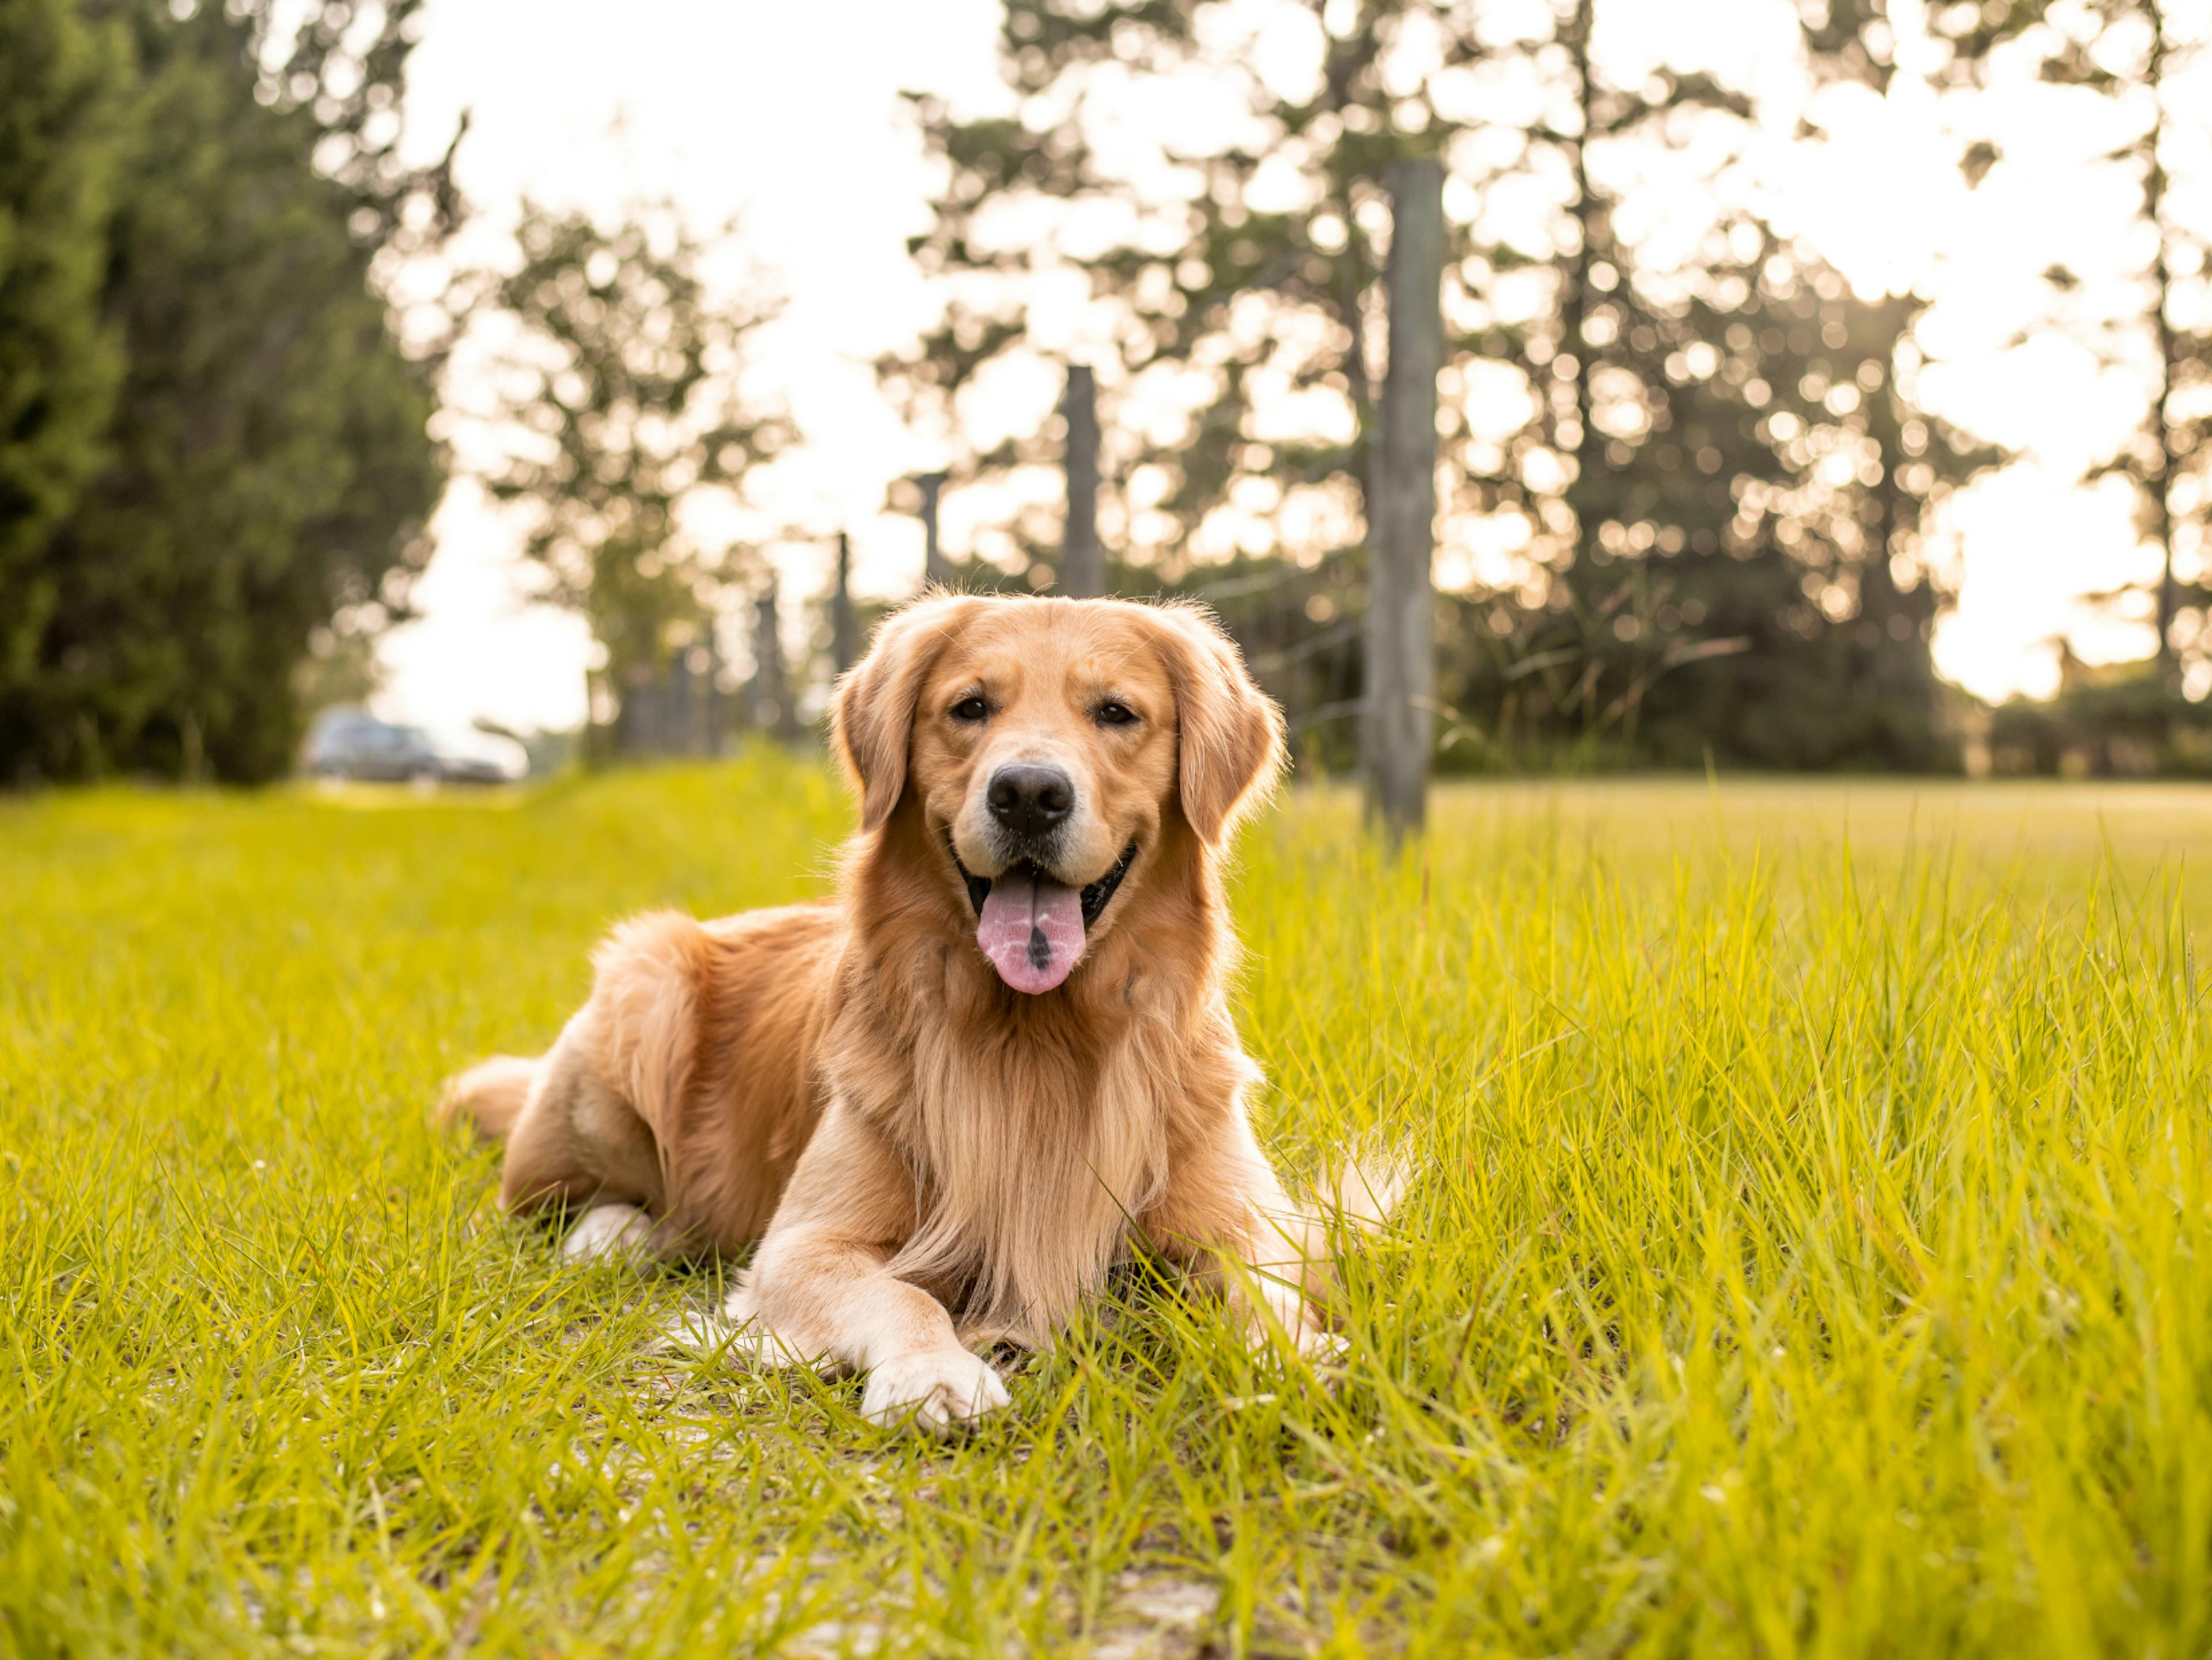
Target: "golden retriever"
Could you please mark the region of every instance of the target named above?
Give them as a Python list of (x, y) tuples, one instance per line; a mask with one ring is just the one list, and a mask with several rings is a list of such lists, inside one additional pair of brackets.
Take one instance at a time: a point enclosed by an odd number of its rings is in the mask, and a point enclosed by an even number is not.
[(1259, 1073), (1240, 1044), (1224, 994), (1236, 951), (1218, 873), (1222, 848), (1242, 817), (1272, 790), (1284, 759), (1282, 721), (1207, 614), (1187, 605), (937, 594), (893, 614), (834, 696), (834, 742), (861, 800), (836, 897), (702, 923), (667, 912), (625, 921), (598, 952), (592, 994), (542, 1059), (494, 1058), (457, 1079), (447, 1099), (489, 1135), (507, 1135), (501, 1200), (510, 1211), (557, 1202), (583, 1214), (563, 1247), (571, 1255), (757, 1250), (726, 1312), (754, 1355), (865, 1371), (864, 1415), (943, 1432), (1008, 1404), (1002, 1381), (971, 1345), (1044, 1342), (1138, 1240), (1235, 1298), (1255, 1339), (1326, 1343), (1319, 1216), (1289, 1200), (1249, 1126), (1245, 1100)]

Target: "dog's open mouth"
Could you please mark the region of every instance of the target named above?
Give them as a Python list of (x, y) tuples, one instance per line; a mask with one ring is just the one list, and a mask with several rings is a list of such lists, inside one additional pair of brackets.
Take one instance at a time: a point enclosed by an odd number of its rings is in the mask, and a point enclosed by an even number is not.
[(992, 879), (971, 873), (951, 852), (978, 917), (977, 940), (984, 953), (1009, 987), (1030, 994), (1049, 991), (1064, 982), (1083, 954), (1089, 933), (1137, 856), (1133, 841), (1104, 876), (1079, 890), (1059, 881), (1031, 862), (1018, 863)]

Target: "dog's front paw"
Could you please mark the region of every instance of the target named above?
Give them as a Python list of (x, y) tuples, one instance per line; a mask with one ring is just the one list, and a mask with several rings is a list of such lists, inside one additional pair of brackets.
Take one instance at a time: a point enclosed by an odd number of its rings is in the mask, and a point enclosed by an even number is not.
[(1299, 1359), (1310, 1365), (1321, 1366), (1341, 1365), (1348, 1359), (1351, 1347), (1348, 1340), (1340, 1333), (1323, 1329), (1308, 1329), (1298, 1335), (1295, 1347)]
[(908, 1424), (928, 1433), (941, 1435), (970, 1427), (988, 1414), (1007, 1408), (1012, 1399), (996, 1371), (980, 1358), (961, 1348), (921, 1351), (898, 1356), (878, 1365), (868, 1375), (861, 1411), (870, 1422), (886, 1428)]

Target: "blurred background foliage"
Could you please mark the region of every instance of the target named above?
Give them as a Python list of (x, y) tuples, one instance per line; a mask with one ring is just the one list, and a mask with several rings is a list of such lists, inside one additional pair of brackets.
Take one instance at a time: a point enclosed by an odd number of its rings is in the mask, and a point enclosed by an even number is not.
[[(951, 459), (944, 487), (1014, 503), (952, 575), (975, 586), (1050, 588), (1064, 525), (1056, 472), (1065, 421), (982, 442), (967, 410), (976, 386), (1026, 352), (1040, 294), (1073, 273), (1103, 326), (1087, 343), (1103, 415), (1099, 519), (1116, 592), (1197, 594), (1218, 609), (1289, 714), (1304, 760), (1335, 770), (1354, 763), (1391, 163), (1437, 156), (1449, 167), (1437, 681), (1438, 765), (1482, 771), (1715, 764), (1778, 769), (2195, 771), (2205, 763), (2198, 694), (2212, 662), (2203, 586), (2208, 417), (2203, 248), (2172, 209), (2169, 77), (2185, 52), (2154, 0), (2000, 0), (1934, 8), (1936, 96), (1974, 88), (1997, 51), (2033, 50), (2045, 75), (2149, 111), (2127, 151), (2146, 234), (2140, 307), (2091, 313), (2063, 268), (2045, 272), (2051, 324), (2116, 354), (2124, 337), (2154, 340), (2160, 380), (2135, 440), (2097, 470), (2130, 481), (2162, 570), (2148, 598), (2160, 644), (2142, 665), (2069, 672), (2057, 702), (1990, 710), (1936, 678), (1929, 639), (1949, 596), (1931, 537), (1947, 500), (2003, 455), (1935, 416), (1922, 398), (1921, 295), (1866, 296), (1773, 222), (1744, 163), (1763, 114), (1744, 88), (1671, 70), (1618, 84), (1592, 47), (1599, 1), (1328, 0), (1321, 74), (1295, 99), (1263, 75), (1233, 9), (1206, 0), (1006, 0), (999, 48), (1012, 112), (975, 120), (918, 94), (911, 114), (941, 183), (910, 252), (943, 298), (939, 325), (876, 366), (884, 396)], [(421, 2), (0, 0), (0, 780), (154, 775), (258, 781), (286, 769), (312, 707), (369, 690), (379, 631), (404, 617), (449, 471), (524, 510), (542, 596), (580, 611), (599, 643), (592, 718), (613, 733), (626, 706), (719, 710), (789, 736), (872, 611), (840, 584), (789, 663), (770, 573), (754, 550), (697, 533), (696, 508), (799, 440), (783, 408), (746, 380), (755, 332), (777, 309), (770, 283), (708, 283), (702, 269), (737, 234), (702, 237), (652, 204), (620, 222), (529, 207), (507, 266), (455, 271), (434, 302), (401, 301), (394, 273), (433, 264), (465, 216), (451, 163), (404, 164), (398, 137)], [(1795, 0), (1809, 78), (1887, 92), (1899, 73), (1886, 0)], [(1196, 70), (1234, 88), (1243, 117), (1231, 142), (1187, 153), (1161, 133), (1131, 149), (1125, 110)], [(447, 353), (487, 318), (501, 323), (487, 402), (495, 453), (453, 464)], [(1654, 212), (1652, 180), (1689, 178), (1705, 217)], [(1970, 131), (1934, 165), (1985, 175), (1996, 151)], [(663, 709), (629, 730), (721, 731)]]
[(625, 693), (651, 682), (670, 651), (708, 642), (730, 593), (750, 593), (765, 573), (745, 550), (710, 548), (686, 531), (683, 507), (705, 490), (743, 491), (747, 475), (797, 438), (789, 419), (749, 392), (740, 379), (750, 334), (775, 314), (775, 300), (755, 281), (735, 296), (709, 295), (700, 268), (708, 249), (666, 206), (608, 232), (586, 215), (527, 206), (519, 233), (523, 263), (510, 273), (484, 273), (489, 301), (517, 324), (495, 365), (492, 417), (510, 440), (484, 471), (494, 498), (529, 508), (526, 554), (546, 570), (551, 596), (582, 611), (606, 656), (598, 676), (610, 714)]
[(397, 0), (362, 40), (342, 0), (307, 6), (287, 51), (271, 52), (270, 5), (185, 11), (158, 0), (0, 3), (0, 76), (5, 76), (1, 220), (34, 227), (0, 240), (0, 321), (9, 450), (0, 465), (0, 771), (87, 778), (121, 770), (258, 781), (289, 768), (299, 734), (294, 684), (313, 630), (366, 606), (403, 611), (408, 578), (428, 556), (422, 530), (444, 483), (444, 456), (431, 435), (437, 350), (404, 351), (372, 280), (380, 255), (416, 252), (451, 228), (455, 205), (446, 167), (409, 171), (396, 161), (401, 78), (419, 7)]

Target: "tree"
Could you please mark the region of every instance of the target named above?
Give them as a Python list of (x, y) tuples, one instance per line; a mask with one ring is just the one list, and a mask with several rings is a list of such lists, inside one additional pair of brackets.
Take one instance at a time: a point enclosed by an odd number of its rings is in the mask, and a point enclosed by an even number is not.
[[(1839, 364), (1863, 392), (1860, 412), (1844, 411), (1843, 427), (1855, 436), (1867, 462), (1858, 507), (1869, 538), (1861, 585), (1858, 682), (1870, 696), (1886, 701), (1905, 692), (1923, 704), (1937, 694), (1927, 643), (1943, 594), (1928, 545), (1940, 509), (1960, 489), (2007, 459), (2002, 452), (1932, 416), (1921, 405), (1917, 383), (1924, 362), (1915, 333), (1929, 305), (1924, 295), (1907, 292), (1856, 307), (1845, 318)], [(1895, 79), (1896, 32), (1885, 0), (1807, 0), (1801, 30), (1815, 88), (1852, 84), (1887, 97)], [(1955, 39), (1936, 75), (1938, 88), (1972, 84), (1984, 70), (1988, 41)], [(1983, 170), (1977, 149), (1970, 143), (1960, 157), (1962, 172), (1972, 180)], [(1826, 138), (1816, 121), (1807, 120), (1800, 137)]]
[(526, 505), (532, 517), (526, 550), (548, 571), (553, 598), (583, 612), (606, 654), (601, 684), (614, 694), (659, 667), (666, 651), (712, 625), (724, 587), (759, 575), (729, 550), (703, 545), (684, 522), (685, 508), (714, 491), (741, 502), (749, 474), (796, 437), (786, 417), (751, 398), (742, 375), (751, 335), (775, 314), (775, 304), (755, 288), (732, 298), (710, 293), (700, 272), (707, 251), (666, 208), (605, 229), (586, 215), (530, 208), (519, 230), (522, 264), (495, 283), (495, 303), (517, 323), (517, 339), (501, 358), (490, 417), (511, 440), (484, 475), (498, 499)]
[(294, 678), (313, 631), (334, 617), (404, 605), (406, 575), (428, 553), (420, 532), (443, 483), (443, 454), (428, 434), (435, 358), (404, 352), (372, 277), (380, 256), (439, 234), (453, 205), (447, 167), (411, 173), (393, 162), (399, 84), (416, 5), (407, 0), (356, 20), (343, 3), (311, 4), (286, 53), (266, 7), (237, 9), (131, 0), (112, 14), (130, 35), (137, 65), (100, 307), (125, 358), (100, 476), (40, 550), (34, 581), (52, 596), (27, 674), (0, 693), (0, 770), (67, 776), (123, 768), (254, 781), (287, 768), (298, 738)]
[(1593, 412), (1607, 441), (1565, 498), (1589, 534), (1540, 607), (1516, 605), (1511, 595), (1474, 596), (1455, 707), (1480, 717), (1498, 744), (1563, 742), (1680, 766), (1714, 759), (1771, 768), (1859, 766), (1923, 771), (1954, 764), (1936, 721), (1938, 690), (1928, 644), (1938, 599), (1922, 547), (1933, 512), (1985, 457), (1913, 403), (1917, 355), (1906, 336), (1915, 298), (1859, 299), (1833, 271), (1764, 237), (1740, 269), (1703, 271), (1725, 297), (1656, 304), (1632, 291), (1592, 310), (1600, 333), (1619, 332), (1601, 352), (1587, 347), (1602, 398)]
[[(1357, 539), (1372, 417), (1366, 337), (1379, 305), (1382, 172), (1391, 161), (1435, 154), (1452, 129), (1425, 106), (1411, 135), (1395, 130), (1378, 61), (1414, 15), (1447, 32), (1439, 55), (1458, 67), (1477, 53), (1468, 7), (1390, 3), (1346, 8), (1346, 32), (1331, 34), (1297, 8), (1322, 41), (1322, 65), (1308, 97), (1286, 96), (1233, 41), (1208, 36), (1226, 9), (1193, 0), (1091, 6), (1062, 0), (1007, 0), (1001, 38), (1003, 73), (1023, 105), (1018, 117), (962, 122), (933, 99), (915, 100), (927, 143), (946, 168), (931, 229), (910, 245), (923, 269), (945, 279), (947, 313), (915, 355), (883, 364), (885, 381), (916, 422), (933, 424), (958, 449), (960, 397), (983, 374), (1030, 346), (1028, 307), (1043, 279), (1079, 271), (1105, 320), (1092, 340), (1110, 413), (1155, 398), (1164, 408), (1149, 432), (1107, 421), (1108, 523), (1130, 558), (1176, 581), (1193, 544), (1218, 557), (1236, 546), (1229, 520), (1244, 518), (1247, 553), (1279, 545), (1248, 522), (1304, 514), (1330, 520), (1344, 542)], [(1151, 191), (1093, 147), (1092, 135), (1133, 80), (1182, 81), (1238, 122), (1237, 142), (1203, 154), (1184, 154), (1165, 141), (1148, 160), (1164, 187)], [(954, 485), (999, 480), (1057, 453), (1050, 430), (956, 455)], [(1257, 429), (1254, 393), (1314, 392), (1332, 405), (1320, 431), (1285, 435)], [(1040, 555), (1060, 541), (1051, 502), (1033, 501), (1012, 529), (1012, 551)], [(1287, 161), (1298, 176), (1280, 206), (1254, 198), (1255, 177)], [(1044, 234), (1020, 209), (1055, 205)], [(1253, 483), (1274, 495), (1273, 511), (1255, 510)], [(1117, 232), (1104, 249), (1087, 248), (1103, 223)], [(1223, 512), (1242, 487), (1245, 501), (1236, 514)]]
[(118, 94), (129, 66), (118, 30), (85, 21), (75, 0), (0, 0), (0, 698), (33, 678), (40, 635), (54, 606), (53, 578), (40, 555), (100, 466), (122, 358), (100, 307), (119, 128)]
[[(2044, 80), (2094, 94), (2112, 104), (2135, 130), (2105, 158), (2136, 192), (2143, 253), (2128, 275), (2134, 295), (2115, 313), (2064, 266), (2046, 273), (2059, 322), (2089, 340), (2107, 363), (2138, 368), (2147, 386), (2140, 428), (2094, 472), (2127, 479), (2140, 502), (2139, 529), (2159, 560), (2145, 607), (2155, 632), (2151, 672), (2169, 698), (2182, 692), (2186, 660), (2212, 660), (2212, 224), (2188, 217), (2186, 185), (2201, 191), (2208, 179), (2179, 176), (2203, 141), (2201, 119), (2192, 143), (2186, 128), (2212, 37), (2185, 28), (2169, 0), (2007, 0), (1978, 17), (1960, 14), (1954, 36), (1965, 59), (2016, 41), (2034, 54)], [(2123, 604), (2143, 589), (2122, 589), (2106, 597)]]
[[(1501, 722), (1537, 745), (1695, 761), (1708, 741), (1722, 758), (1770, 764), (1939, 763), (1924, 617), (1905, 617), (1870, 565), (1863, 502), (1836, 481), (1844, 433), (1869, 428), (1869, 384), (1894, 402), (1901, 381), (1834, 356), (1871, 324), (1832, 272), (1758, 221), (1729, 167), (1750, 105), (1707, 74), (1609, 58), (1594, 0), (1532, 9), (1519, 32), (1467, 3), (1402, 0), (1307, 9), (1008, 0), (1001, 51), (1018, 115), (967, 123), (923, 100), (923, 130), (946, 167), (933, 228), (914, 247), (949, 294), (945, 324), (885, 375), (917, 418), (956, 433), (962, 393), (1030, 345), (1030, 299), (1066, 269), (1087, 277), (1097, 322), (1088, 339), (1120, 419), (1109, 422), (1116, 530), (1128, 557), (1177, 582), (1188, 559), (1287, 550), (1302, 564), (1363, 549), (1381, 318), (1377, 283), (1390, 230), (1381, 176), (1394, 160), (1437, 154), (1452, 173), (1444, 499), (1462, 599), (1448, 611), (1444, 696), (1462, 714), (1449, 743)], [(1218, 107), (1210, 149), (1164, 140), (1139, 163), (1110, 116), (1131, 82), (1170, 82)], [(1656, 166), (1682, 170), (1698, 144), (1722, 157), (1704, 169), (1698, 223), (1622, 226)], [(1859, 671), (1851, 644), (1867, 623), (1923, 670), (1878, 720), (1854, 721)], [(1009, 478), (1049, 447), (1049, 432), (958, 458), (964, 480)], [(1254, 44), (1267, 31), (1305, 32), (1313, 74), (1294, 88), (1264, 69), (1293, 54)], [(1355, 563), (1331, 611), (1364, 606)], [(1049, 543), (1035, 521), (1014, 526), (1019, 552)], [(1917, 522), (1924, 494), (1889, 506)], [(1905, 410), (1924, 443), (1945, 436)]]
[[(1562, 206), (1574, 227), (1555, 240), (1555, 317), (1516, 331), (1492, 328), (1484, 348), (1540, 386), (1547, 357), (1573, 362), (1553, 378), (1547, 443), (1530, 453), (1572, 455), (1571, 478), (1549, 514), (1543, 493), (1478, 483), (1476, 500), (1553, 531), (1547, 604), (1517, 610), (1491, 601), (1479, 633), (1502, 642), (1486, 660), (1469, 651), (1462, 704), (1510, 733), (1610, 746), (1678, 765), (1706, 757), (1769, 767), (1873, 766), (1922, 770), (1954, 764), (1937, 724), (1938, 686), (1929, 648), (1938, 599), (1923, 544), (1935, 513), (1960, 483), (1996, 458), (1917, 404), (1919, 353), (1911, 336), (1926, 302), (1915, 295), (1863, 298), (1812, 252), (1723, 198), (1686, 260), (1659, 269), (1614, 228), (1633, 159), (1596, 140), (1667, 118), (1663, 86), (1629, 96), (1605, 84), (1591, 50), (1589, 0), (1565, 14), (1565, 56), (1579, 111), (1543, 141), (1567, 154)], [(1804, 23), (1808, 67), (1815, 79), (1887, 83), (1887, 24), (1878, 3), (1810, 12)], [(1722, 89), (1680, 82), (1696, 107), (1741, 106)], [(1494, 311), (1516, 272), (1509, 265), (1480, 295)], [(1546, 411), (1513, 441), (1547, 435)]]

